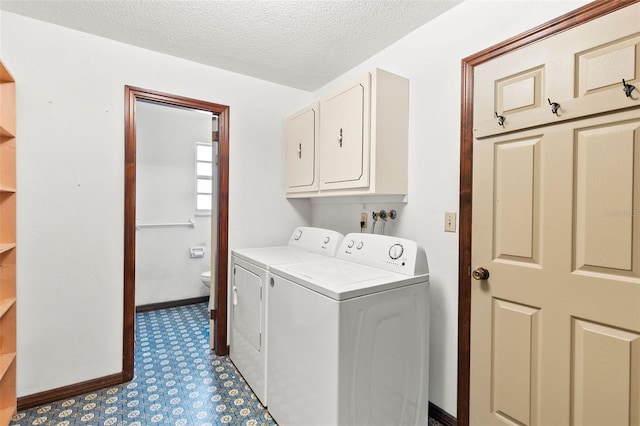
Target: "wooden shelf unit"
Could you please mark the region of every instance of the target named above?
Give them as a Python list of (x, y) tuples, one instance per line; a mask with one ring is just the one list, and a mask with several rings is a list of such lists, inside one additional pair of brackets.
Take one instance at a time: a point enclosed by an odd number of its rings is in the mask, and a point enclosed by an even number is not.
[(0, 60), (0, 426), (8, 425), (17, 408), (16, 387), (16, 226), (16, 111), (15, 81)]

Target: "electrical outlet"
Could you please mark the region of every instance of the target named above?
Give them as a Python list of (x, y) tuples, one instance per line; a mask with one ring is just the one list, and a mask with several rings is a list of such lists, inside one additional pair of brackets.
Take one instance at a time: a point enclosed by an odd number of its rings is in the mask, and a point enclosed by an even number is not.
[(362, 227), (362, 229), (366, 229), (367, 227), (367, 221), (368, 215), (366, 212), (362, 212), (364, 213), (361, 213), (360, 222), (365, 224)]
[(447, 232), (456, 232), (456, 213), (454, 212), (445, 212), (445, 222), (444, 231)]

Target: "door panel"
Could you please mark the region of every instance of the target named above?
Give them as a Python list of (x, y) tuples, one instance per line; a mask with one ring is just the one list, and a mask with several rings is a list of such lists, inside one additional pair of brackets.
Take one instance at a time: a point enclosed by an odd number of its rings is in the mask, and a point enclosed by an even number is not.
[(604, 89), (615, 88), (622, 90), (621, 82), (623, 78), (629, 82), (636, 81), (640, 76), (640, 33), (610, 42), (576, 54), (576, 97), (581, 97)]
[(634, 197), (638, 202), (638, 195), (640, 171), (640, 119), (630, 122), (612, 123), (601, 126), (576, 130), (575, 142), (576, 159), (575, 170), (576, 217), (575, 254), (575, 269), (604, 268), (615, 274), (616, 270), (631, 271), (634, 233), (633, 225), (635, 216), (640, 213), (638, 204), (634, 205)]
[[(474, 267), (483, 266), (491, 271), (488, 280), (472, 282), (471, 379), (470, 424), (488, 425), (634, 424), (640, 391), (638, 339), (640, 335), (640, 276), (636, 273), (640, 260), (640, 224), (636, 223), (640, 197), (640, 109), (632, 110), (476, 141), (474, 145), (473, 232), (472, 258)], [(617, 404), (608, 405), (614, 391)]]
[(522, 424), (531, 424), (531, 412), (535, 410), (535, 399), (531, 392), (537, 388), (536, 384), (538, 368), (537, 363), (539, 347), (539, 309), (497, 299), (493, 299), (493, 359), (492, 410), (497, 416), (507, 422), (513, 421)]
[(578, 319), (573, 319), (573, 353), (572, 414), (573, 424), (582, 425), (638, 425), (640, 420), (640, 397), (638, 393), (640, 377), (640, 335), (636, 332), (631, 332)]
[(542, 106), (542, 94), (543, 86), (542, 82), (544, 66), (538, 66), (536, 68), (505, 77), (496, 81), (495, 111), (500, 111), (501, 114), (511, 114)]
[(538, 138), (525, 140), (511, 141), (495, 145), (495, 221), (495, 256), (506, 259), (537, 261), (537, 251), (539, 247), (538, 229), (539, 191), (539, 157)]

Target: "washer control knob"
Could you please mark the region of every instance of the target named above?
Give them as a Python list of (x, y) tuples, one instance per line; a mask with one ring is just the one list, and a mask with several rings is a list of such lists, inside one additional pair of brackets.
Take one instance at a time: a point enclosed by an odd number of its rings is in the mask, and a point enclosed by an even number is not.
[(294, 240), (296, 240), (296, 241), (300, 239), (302, 235), (302, 230), (299, 229), (295, 232), (294, 236)]
[(357, 244), (356, 248), (359, 250), (363, 248), (364, 243), (361, 241)]
[(330, 236), (327, 236), (324, 240), (324, 244), (325, 244), (329, 243), (330, 239)]
[(350, 240), (347, 245), (348, 248), (352, 248), (354, 245), (354, 241), (352, 240)]
[(398, 243), (395, 244), (390, 247), (389, 251), (389, 255), (391, 259), (395, 260), (401, 257), (403, 253), (404, 249), (402, 245)]

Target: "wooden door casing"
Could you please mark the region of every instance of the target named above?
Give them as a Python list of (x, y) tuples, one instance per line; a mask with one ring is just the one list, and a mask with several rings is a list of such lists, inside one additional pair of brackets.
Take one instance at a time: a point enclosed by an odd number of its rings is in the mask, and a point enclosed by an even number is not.
[[(125, 138), (124, 237), (124, 279), (123, 322), (123, 369), (120, 383), (131, 380), (134, 374), (135, 316), (135, 259), (136, 229), (135, 225), (136, 199), (135, 185), (136, 179), (136, 143), (135, 120), (135, 104), (137, 100), (146, 100), (166, 104), (208, 111), (219, 116), (219, 134), (218, 163), (219, 175), (217, 192), (218, 196), (217, 239), (215, 243), (217, 248), (217, 258), (211, 260), (218, 277), (211, 277), (212, 283), (216, 283), (216, 291), (215, 306), (211, 307), (210, 316), (215, 318), (215, 347), (216, 355), (228, 355), (227, 336), (227, 285), (228, 263), (228, 209), (229, 187), (229, 122), (230, 110), (229, 106), (125, 85)], [(212, 233), (217, 231), (212, 228)]]

